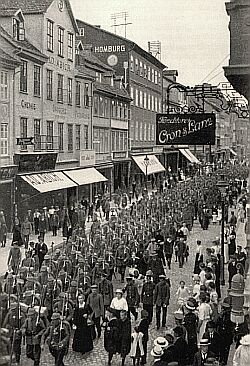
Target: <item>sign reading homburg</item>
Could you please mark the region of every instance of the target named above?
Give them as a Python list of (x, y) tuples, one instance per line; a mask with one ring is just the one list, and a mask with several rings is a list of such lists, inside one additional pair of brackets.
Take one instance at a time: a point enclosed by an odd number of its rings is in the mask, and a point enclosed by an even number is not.
[(156, 114), (156, 145), (215, 145), (215, 137), (216, 119), (215, 114), (211, 113), (205, 113), (201, 114)]

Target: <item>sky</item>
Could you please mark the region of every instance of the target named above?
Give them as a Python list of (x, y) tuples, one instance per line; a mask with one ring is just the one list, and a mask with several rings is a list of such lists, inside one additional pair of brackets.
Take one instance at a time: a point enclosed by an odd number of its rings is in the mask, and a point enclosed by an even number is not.
[[(225, 0), (70, 0), (75, 17), (94, 25), (99, 25), (104, 29), (114, 32), (113, 21), (110, 16), (115, 13), (128, 12), (128, 22), (133, 23), (127, 26), (127, 37), (148, 51), (148, 41), (161, 41), (161, 61), (170, 69), (178, 70), (178, 81), (186, 85), (192, 86), (205, 81), (217, 86), (220, 82), (227, 81), (224, 75), (222, 67), (228, 65), (229, 55), (229, 32), (228, 28), (229, 18), (225, 9)], [(118, 34), (124, 37), (124, 25), (116, 29)], [(125, 19), (117, 19), (117, 23), (123, 23)]]

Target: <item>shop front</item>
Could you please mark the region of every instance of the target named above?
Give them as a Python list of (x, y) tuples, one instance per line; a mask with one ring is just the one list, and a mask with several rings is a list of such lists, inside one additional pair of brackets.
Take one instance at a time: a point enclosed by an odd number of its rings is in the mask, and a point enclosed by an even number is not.
[(146, 184), (148, 187), (148, 183), (151, 182), (152, 188), (157, 185), (160, 181), (164, 179), (165, 168), (160, 162), (156, 156), (152, 154), (148, 154), (144, 155), (132, 155), (132, 160), (133, 162), (131, 167), (132, 177), (132, 181), (135, 180), (137, 187), (144, 187)]
[(8, 230), (10, 230), (12, 225), (13, 213), (14, 206), (15, 200), (15, 191), (14, 187), (15, 183), (15, 178), (17, 170), (17, 166), (13, 165), (9, 165), (11, 166), (2, 166), (0, 169), (0, 211), (3, 211), (6, 223)]
[(113, 183), (113, 190), (116, 191), (117, 189), (121, 189), (122, 191), (126, 191), (129, 187), (129, 175), (131, 160), (127, 158), (127, 153), (128, 152), (125, 151), (121, 152), (113, 152), (113, 154), (112, 158), (114, 166)]

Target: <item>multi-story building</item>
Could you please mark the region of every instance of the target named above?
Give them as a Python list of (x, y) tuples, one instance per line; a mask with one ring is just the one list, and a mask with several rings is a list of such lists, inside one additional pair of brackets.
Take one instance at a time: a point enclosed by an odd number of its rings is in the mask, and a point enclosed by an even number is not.
[[(92, 134), (91, 142), (95, 153), (95, 167), (100, 172), (109, 180), (109, 187), (107, 183), (96, 186), (95, 192), (99, 191), (103, 192), (108, 190), (110, 193), (122, 185), (127, 185), (128, 167), (128, 121), (131, 98), (122, 84), (120, 79), (116, 77), (113, 69), (98, 59), (92, 52), (91, 47), (84, 46), (82, 50), (79, 50), (79, 61), (78, 68), (84, 73), (89, 75), (94, 79), (93, 90), (93, 99), (92, 103), (93, 107)], [(79, 42), (79, 49), (82, 43)]]
[(165, 67), (159, 60), (141, 48), (135, 43), (129, 40), (102, 29), (100, 27), (91, 25), (81, 20), (77, 20), (79, 31), (79, 40), (85, 45), (92, 45), (94, 54), (102, 61), (110, 66), (115, 70), (118, 77), (121, 77), (125, 88), (129, 93), (132, 99), (129, 126), (129, 148), (131, 157), (130, 176), (131, 180), (136, 178), (140, 182), (144, 181), (145, 167), (146, 162), (144, 160), (147, 155), (149, 159), (149, 164), (148, 175), (164, 171), (164, 167), (160, 163), (155, 155), (160, 156), (163, 149), (155, 145), (155, 129), (156, 113), (162, 112), (162, 72)]
[[(0, 211), (4, 211), (8, 228), (10, 228), (11, 222), (11, 218), (13, 211), (13, 206), (9, 203), (14, 201), (15, 188), (14, 186), (16, 171), (16, 167), (13, 162), (14, 132), (13, 109), (14, 109), (13, 88), (14, 73), (16, 68), (21, 64), (17, 57), (9, 54), (0, 48), (0, 197), (5, 197), (5, 199), (0, 199)], [(0, 35), (0, 41), (2, 41), (1, 34)]]
[[(76, 69), (75, 58), (76, 50), (75, 37), (78, 29), (68, 0), (35, 0), (31, 2), (24, 0), (17, 0), (11, 3), (7, 0), (3, 0), (0, 4), (1, 20), (1, 35), (3, 51), (18, 58), (21, 66), (14, 71), (13, 94), (13, 125), (15, 126), (13, 144), (14, 161), (17, 167), (16, 187), (15, 191), (19, 209), (26, 213), (28, 208), (53, 205), (68, 205), (79, 199), (79, 186), (107, 180), (94, 167), (93, 149), (91, 151), (92, 107), (93, 78)], [(34, 199), (38, 194), (42, 194), (42, 200)], [(16, 144), (17, 138), (22, 145)]]

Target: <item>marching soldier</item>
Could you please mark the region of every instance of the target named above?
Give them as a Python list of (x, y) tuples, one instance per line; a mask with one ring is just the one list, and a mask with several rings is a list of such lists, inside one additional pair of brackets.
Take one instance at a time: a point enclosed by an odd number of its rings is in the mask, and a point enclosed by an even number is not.
[(45, 325), (43, 321), (39, 318), (34, 308), (29, 308), (28, 311), (27, 318), (24, 323), (22, 327), (22, 332), (26, 337), (26, 357), (34, 361), (34, 366), (39, 366), (41, 354), (41, 337), (45, 330)]
[(35, 293), (33, 290), (28, 290), (23, 293), (23, 297), (22, 302), (29, 307), (35, 306), (39, 306), (40, 304), (40, 294)]
[(48, 320), (50, 320), (53, 312), (53, 304), (54, 300), (58, 297), (60, 292), (60, 288), (58, 284), (56, 284), (56, 282), (52, 276), (49, 276), (47, 285), (45, 285), (45, 293), (43, 305), (44, 306), (47, 308), (48, 318)]
[(150, 258), (149, 261), (148, 265), (148, 269), (152, 270), (153, 274), (153, 280), (156, 285), (159, 281), (159, 276), (163, 274), (164, 274), (164, 270), (162, 260), (159, 258), (157, 253), (155, 251)]
[(138, 290), (136, 286), (133, 282), (133, 278), (130, 276), (128, 276), (126, 277), (127, 283), (124, 289), (123, 288), (123, 292), (126, 292), (126, 299), (128, 306), (128, 317), (130, 320), (130, 313), (132, 313), (136, 321), (138, 317), (138, 314), (136, 310), (139, 304), (139, 295)]
[(143, 309), (147, 311), (148, 313), (148, 318), (150, 324), (152, 321), (153, 316), (153, 312), (154, 298), (153, 297), (154, 293), (155, 285), (152, 280), (153, 272), (150, 270), (146, 272), (146, 282), (143, 284), (141, 296), (141, 301), (143, 305)]
[(128, 250), (125, 246), (124, 242), (121, 242), (116, 251), (115, 258), (116, 262), (116, 266), (118, 270), (118, 272), (121, 276), (121, 282), (123, 283), (124, 281), (126, 266), (127, 261), (128, 257)]
[(107, 276), (107, 279), (110, 281), (112, 281), (112, 278), (114, 274), (115, 265), (115, 261), (113, 255), (114, 254), (110, 251), (106, 253), (105, 258), (107, 265), (108, 263), (109, 272)]
[(53, 312), (59, 313), (64, 316), (65, 320), (70, 323), (72, 319), (73, 315), (73, 307), (71, 303), (70, 303), (66, 293), (62, 292), (59, 294), (59, 298), (54, 302), (53, 308)]
[(20, 362), (21, 353), (22, 333), (21, 328), (25, 321), (26, 316), (25, 313), (22, 308), (19, 301), (18, 302), (14, 302), (10, 304), (10, 308), (4, 320), (3, 324), (3, 328), (7, 328), (9, 331), (9, 337), (10, 339), (12, 352), (15, 356), (16, 363), (19, 364)]
[(103, 271), (101, 280), (99, 284), (99, 293), (103, 296), (104, 310), (106, 310), (108, 306), (109, 307), (114, 296), (113, 295), (113, 285), (111, 281), (109, 281), (105, 272), (104, 273)]
[(66, 354), (67, 354), (69, 345), (70, 336), (69, 329), (67, 325), (61, 318), (60, 313), (53, 313), (51, 319), (51, 323), (47, 330), (43, 333), (41, 342), (42, 346), (42, 350), (44, 344), (47, 338), (47, 343), (49, 347), (49, 351), (55, 360), (55, 365), (60, 366), (64, 366), (63, 359)]
[(42, 286), (47, 284), (49, 275), (48, 271), (48, 267), (44, 265), (43, 264), (40, 270), (40, 273), (38, 275), (38, 281), (40, 284)]

